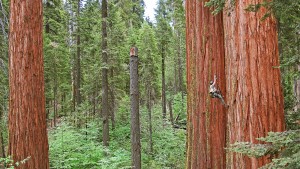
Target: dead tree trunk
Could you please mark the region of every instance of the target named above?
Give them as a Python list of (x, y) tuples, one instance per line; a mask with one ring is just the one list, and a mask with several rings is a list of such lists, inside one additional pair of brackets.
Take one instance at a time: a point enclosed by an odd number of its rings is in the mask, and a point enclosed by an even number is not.
[[(276, 132), (284, 130), (283, 94), (281, 86), (280, 69), (276, 68), (279, 64), (278, 43), (276, 29), (276, 21), (273, 15), (264, 20), (260, 20), (268, 10), (262, 7), (258, 12), (249, 12), (245, 11), (249, 4), (263, 3), (263, 0), (253, 1), (255, 0), (238, 0), (233, 4), (227, 2), (226, 7), (230, 10), (230, 14), (224, 11), (224, 24), (226, 55), (226, 82), (227, 98), (229, 106), (228, 113), (228, 140), (230, 144), (243, 141), (254, 143), (258, 143), (257, 138), (266, 136), (268, 132), (272, 131)], [(235, 153), (229, 153), (227, 168), (234, 168), (245, 169), (251, 168), (256, 169), (271, 161), (265, 157), (257, 159), (248, 157)]]
[(187, 59), (187, 82), (188, 98), (187, 103), (188, 107), (187, 128), (187, 169), (202, 168), (216, 168), (220, 169), (225, 168), (226, 159), (225, 156), (226, 154), (224, 148), (226, 145), (226, 140), (225, 136), (226, 130), (226, 108), (218, 99), (210, 97), (209, 92), (210, 81), (213, 80), (213, 76), (217, 75), (217, 85), (223, 95), (226, 93), (225, 88), (225, 75), (223, 25), (222, 15), (220, 14), (213, 16), (208, 8), (204, 7), (205, 1), (193, 0), (186, 1), (186, 18), (187, 31), (186, 37)]
[(43, 11), (42, 0), (33, 0), (21, 1), (19, 0), (10, 2), (10, 26), (9, 51), (10, 55), (9, 59), (9, 80), (10, 84), (9, 111), (9, 149), (8, 154), (11, 155), (15, 162), (30, 158), (25, 164), (20, 164), (19, 169), (49, 169), (48, 146), (45, 105), (44, 84), (43, 51), (43, 40), (42, 36), (43, 28)]
[(138, 72), (138, 50), (136, 47), (132, 47), (130, 51), (130, 86), (131, 106), (131, 134), (132, 162), (132, 168), (135, 169), (141, 169), (141, 154), (140, 133), (140, 129), (139, 108), (139, 93)]

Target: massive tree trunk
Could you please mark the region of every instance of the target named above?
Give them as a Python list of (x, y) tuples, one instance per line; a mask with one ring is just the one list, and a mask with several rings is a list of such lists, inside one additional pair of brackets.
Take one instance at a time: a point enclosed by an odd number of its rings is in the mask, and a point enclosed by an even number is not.
[(109, 111), (108, 106), (109, 108), (108, 101), (108, 67), (107, 69), (108, 63), (107, 44), (107, 0), (102, 0), (102, 62), (103, 66), (102, 71), (102, 109), (103, 129), (103, 144), (104, 146), (108, 146), (109, 144), (109, 120), (108, 122), (109, 115)]
[(48, 142), (46, 124), (45, 101), (44, 89), (43, 48), (42, 33), (43, 25), (42, 0), (27, 0), (23, 1), (17, 0), (10, 1), (10, 26), (9, 51), (10, 55), (9, 62), (9, 75), (10, 87), (9, 110), (9, 153), (15, 162), (31, 157), (25, 164), (21, 164), (18, 168), (23, 169), (49, 169), (48, 148)]
[(224, 96), (225, 92), (225, 66), (223, 24), (222, 15), (213, 16), (208, 8), (204, 8), (205, 1), (193, 0), (186, 1), (186, 27), (187, 66), (188, 114), (187, 154), (187, 169), (206, 168), (214, 168), (218, 169), (225, 168), (225, 152), (224, 148), (226, 144), (226, 140), (225, 136), (226, 130), (226, 106), (222, 105), (221, 100), (214, 98), (210, 98), (209, 91), (210, 81), (213, 80), (214, 75), (216, 75), (218, 79), (216, 84)]
[[(279, 66), (278, 43), (276, 29), (276, 22), (273, 16), (269, 17), (265, 20), (260, 20), (266, 12), (266, 8), (262, 8), (257, 12), (246, 12), (245, 9), (248, 5), (263, 2), (263, 0), (236, 0), (235, 5), (227, 3), (226, 5), (230, 11), (224, 11), (224, 25), (226, 54), (226, 87), (229, 106), (228, 115), (228, 140), (230, 144), (239, 141), (245, 141), (254, 143), (258, 143), (257, 138), (266, 136), (269, 131), (284, 131), (284, 125), (283, 98), (280, 77), (280, 70), (275, 67)], [(266, 157), (257, 159), (248, 157), (235, 153), (231, 153), (228, 158), (228, 168), (257, 168), (271, 161)]]

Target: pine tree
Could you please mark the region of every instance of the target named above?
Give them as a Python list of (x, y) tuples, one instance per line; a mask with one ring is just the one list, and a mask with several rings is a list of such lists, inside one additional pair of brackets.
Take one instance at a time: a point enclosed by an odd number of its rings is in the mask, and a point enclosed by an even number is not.
[(107, 36), (107, 25), (108, 7), (107, 0), (102, 0), (102, 65), (103, 63), (102, 70), (102, 108), (103, 128), (103, 137), (103, 144), (104, 146), (108, 146), (109, 144), (109, 122), (108, 118), (109, 114), (108, 99), (108, 57)]
[(145, 98), (142, 100), (145, 100), (148, 113), (148, 119), (149, 141), (148, 145), (149, 149), (149, 154), (153, 154), (153, 146), (152, 135), (153, 131), (152, 126), (152, 105), (155, 100), (159, 94), (159, 83), (158, 85), (159, 79), (159, 71), (160, 67), (158, 66), (159, 64), (159, 57), (157, 47), (157, 43), (154, 30), (153, 28), (149, 26), (149, 24), (145, 22), (142, 26), (139, 33), (138, 43), (140, 56), (139, 55), (140, 61), (139, 59), (140, 65), (140, 81), (143, 83), (141, 91), (141, 98)]
[(156, 10), (157, 30), (158, 48), (161, 59), (162, 88), (162, 115), (164, 122), (166, 118), (166, 89), (165, 70), (165, 61), (168, 54), (169, 40), (171, 36), (171, 29), (169, 24), (168, 11), (166, 4), (166, 0), (159, 0), (158, 2), (158, 6)]
[[(70, 66), (70, 55), (68, 45), (66, 41), (68, 35), (66, 21), (67, 23), (67, 16), (66, 12), (63, 8), (63, 4), (61, 1), (53, 0), (47, 0), (44, 9), (44, 23), (45, 27), (44, 40), (44, 53), (45, 75), (45, 82), (47, 117), (48, 118), (53, 120), (54, 125), (56, 125), (56, 119), (59, 113), (59, 104), (64, 105), (66, 104), (59, 101), (69, 94), (70, 86), (70, 72), (69, 74)], [(53, 111), (53, 115), (49, 113)]]

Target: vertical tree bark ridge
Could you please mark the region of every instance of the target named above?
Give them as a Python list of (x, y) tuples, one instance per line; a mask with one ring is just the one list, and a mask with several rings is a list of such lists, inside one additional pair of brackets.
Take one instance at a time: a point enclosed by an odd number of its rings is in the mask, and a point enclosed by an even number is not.
[(205, 1), (192, 0), (186, 1), (187, 33), (186, 45), (187, 49), (187, 79), (188, 101), (188, 115), (187, 168), (225, 168), (225, 164), (226, 160), (224, 147), (226, 146), (226, 139), (225, 135), (226, 131), (226, 110), (225, 108), (218, 99), (211, 99), (209, 95), (209, 84), (215, 74), (218, 78), (217, 81), (217, 85), (224, 95), (226, 91), (225, 80), (225, 58), (223, 28), (223, 24), (222, 15), (213, 16), (208, 8), (204, 7)]
[(138, 57), (137, 50), (139, 50), (135, 47), (132, 47), (130, 53), (130, 86), (131, 106), (131, 136), (132, 156), (132, 168), (135, 169), (141, 169), (141, 152), (140, 133), (140, 127), (139, 106), (139, 92), (138, 71)]
[(9, 75), (10, 87), (9, 110), (9, 153), (15, 162), (23, 160), (30, 156), (30, 159), (26, 163), (19, 166), (20, 169), (26, 168), (35, 169), (49, 169), (48, 148), (48, 142), (46, 124), (45, 102), (44, 87), (43, 50), (42, 31), (43, 27), (42, 2), (41, 0), (26, 0), (22, 1), (18, 0), (12, 0), (10, 3), (10, 27), (9, 50), (10, 55), (9, 62)]
[(107, 8), (107, 0), (102, 0), (102, 61), (103, 65), (102, 72), (102, 108), (103, 128), (103, 145), (108, 147), (109, 143), (109, 111), (108, 106), (109, 108), (108, 99), (108, 70), (107, 65), (108, 67), (107, 40), (107, 15), (108, 17)]
[[(227, 97), (229, 102), (228, 119), (228, 139), (230, 144), (239, 141), (248, 141), (254, 143), (258, 143), (257, 138), (266, 136), (269, 131), (284, 131), (283, 96), (280, 81), (280, 70), (274, 67), (279, 65), (278, 44), (275, 18), (272, 16), (262, 21), (261, 19), (266, 12), (266, 8), (261, 8), (257, 13), (247, 12), (244, 10), (248, 5), (263, 2), (263, 0), (249, 0), (245, 1), (237, 0), (234, 6), (229, 6), (232, 4), (227, 3), (226, 6), (231, 9), (230, 16), (225, 11), (224, 16), (225, 42), (226, 50), (226, 71), (227, 79), (226, 83)], [(239, 154), (231, 153), (228, 159), (228, 168), (258, 168), (271, 161), (265, 157), (258, 159), (245, 157)]]

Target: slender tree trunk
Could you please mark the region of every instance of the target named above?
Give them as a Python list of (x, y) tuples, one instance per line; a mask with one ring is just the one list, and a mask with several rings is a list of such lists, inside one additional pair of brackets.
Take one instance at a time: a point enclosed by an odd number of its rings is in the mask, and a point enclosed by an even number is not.
[(222, 15), (220, 14), (213, 16), (209, 8), (204, 7), (205, 1), (193, 0), (186, 1), (186, 2), (186, 27), (187, 69), (187, 82), (188, 98), (187, 103), (188, 107), (187, 128), (187, 168), (189, 169), (204, 168), (202, 169), (209, 168), (220, 169), (225, 168), (226, 159), (225, 156), (226, 136), (225, 138), (226, 128), (226, 108), (219, 99), (209, 97), (209, 90), (210, 82), (216, 74), (218, 79), (216, 84), (224, 96), (225, 92), (225, 66), (223, 24)]
[(54, 127), (56, 127), (57, 110), (57, 84), (58, 86), (57, 81), (57, 77), (56, 64), (52, 66), (54, 66), (54, 80), (53, 95), (54, 93), (53, 107), (54, 111), (53, 109), (54, 115), (53, 119), (54, 123)]
[[(295, 80), (295, 84), (294, 88), (296, 97), (296, 102), (295, 111), (299, 111), (300, 109), (300, 78), (298, 77), (299, 78)], [(300, 63), (297, 67), (298, 71), (299, 73), (300, 71)]]
[[(75, 111), (76, 103), (76, 85), (75, 81), (76, 79), (75, 75), (76, 77), (75, 72), (75, 65), (73, 65), (72, 72), (72, 109), (73, 113)], [(74, 62), (75, 61), (75, 57), (73, 57)], [(75, 56), (74, 54), (73, 56)]]
[[(0, 158), (5, 158), (5, 148), (3, 136), (3, 130), (4, 130), (2, 125), (0, 125)], [(0, 124), (4, 124), (2, 122), (3, 122), (3, 118), (2, 120), (3, 116), (3, 111), (1, 108), (0, 113), (0, 121), (1, 123)], [(0, 167), (1, 169), (1, 165)]]
[[(147, 91), (147, 107), (148, 115), (149, 131), (149, 152), (152, 156), (153, 154), (153, 147), (152, 132), (153, 134), (152, 125), (152, 111), (151, 96), (151, 91), (150, 87), (146, 87), (148, 88)], [(149, 83), (145, 85), (150, 85)]]
[(102, 0), (102, 61), (103, 65), (102, 72), (102, 109), (103, 129), (103, 144), (104, 146), (108, 146), (109, 144), (109, 122), (108, 117), (109, 119), (108, 100), (108, 67), (107, 69), (108, 63), (107, 43), (107, 0)]
[(43, 37), (42, 39), (43, 23), (42, 21), (43, 17), (43, 8), (41, 0), (34, 0), (20, 1), (10, 1), (10, 26), (9, 51), (10, 55), (9, 59), (9, 78), (10, 86), (9, 109), (9, 153), (15, 162), (30, 158), (25, 164), (20, 164), (19, 169), (49, 169), (48, 146), (45, 105), (44, 85), (43, 50)]
[(65, 106), (64, 106), (66, 99), (66, 95), (64, 91), (61, 98), (61, 110), (64, 114), (64, 116), (68, 115), (65, 113), (68, 111), (65, 111)]
[(178, 65), (175, 60), (174, 71), (174, 93), (177, 93), (179, 91), (178, 86), (179, 82), (178, 81), (178, 73), (177, 75), (178, 70), (177, 72), (178, 68), (177, 69)]
[(164, 120), (163, 124), (165, 124), (166, 116), (166, 91), (165, 76), (165, 49), (166, 51), (165, 47), (165, 43), (164, 42), (160, 45), (162, 45), (161, 54), (162, 58), (162, 66), (161, 64), (162, 68), (162, 112), (163, 122)]
[[(112, 81), (110, 85), (111, 86), (110, 89), (111, 102), (110, 105), (111, 105), (110, 109), (110, 113), (112, 125), (112, 129), (116, 128), (115, 127), (115, 103), (114, 88), (114, 84)], [(110, 73), (111, 75), (110, 76), (112, 80), (114, 77), (114, 71), (112, 67)]]
[(170, 120), (171, 122), (173, 128), (174, 126), (174, 122), (173, 113), (172, 102), (170, 99), (168, 103), (169, 107)]
[(56, 105), (57, 103), (56, 104), (57, 90), (55, 86), (53, 89), (54, 97), (53, 104), (53, 108), (54, 118), (53, 116), (54, 127), (56, 127), (56, 123), (57, 109)]
[(178, 68), (178, 88), (181, 93), (183, 93), (183, 80), (182, 65), (181, 46), (180, 37), (181, 39), (181, 34), (178, 30), (177, 37), (178, 35), (177, 39), (178, 37), (177, 52)]
[[(96, 91), (94, 91), (93, 94), (93, 114), (95, 117), (96, 113), (96, 106), (97, 100), (96, 102), (97, 98), (96, 100), (97, 95), (96, 97)], [(97, 88), (96, 89), (97, 91)]]
[(0, 128), (0, 158), (5, 158), (5, 148), (3, 135), (2, 128)]
[[(276, 28), (276, 21), (273, 15), (264, 20), (260, 20), (268, 10), (262, 7), (257, 13), (244, 11), (251, 4), (263, 3), (263, 0), (237, 0), (234, 5), (227, 2), (226, 6), (231, 9), (230, 16), (225, 12), (224, 15), (224, 25), (226, 52), (226, 76), (226, 87), (229, 107), (228, 112), (228, 140), (230, 144), (243, 141), (254, 143), (258, 143), (257, 138), (266, 136), (269, 131), (278, 132), (284, 130), (283, 94), (281, 86), (280, 69), (274, 67), (279, 66), (278, 43)], [(237, 153), (229, 153), (227, 168), (233, 168), (246, 169), (251, 168), (256, 169), (271, 161), (271, 159), (264, 157), (258, 159), (254, 158), (250, 158)]]
[(80, 13), (80, 8), (81, 2), (82, 1), (78, 0), (77, 9), (77, 41), (76, 39), (77, 46), (76, 63), (76, 82), (75, 80), (76, 86), (76, 102), (77, 106), (81, 104), (82, 101), (80, 89), (81, 85), (81, 50), (80, 43), (81, 45), (80, 36), (80, 25), (79, 21)]

